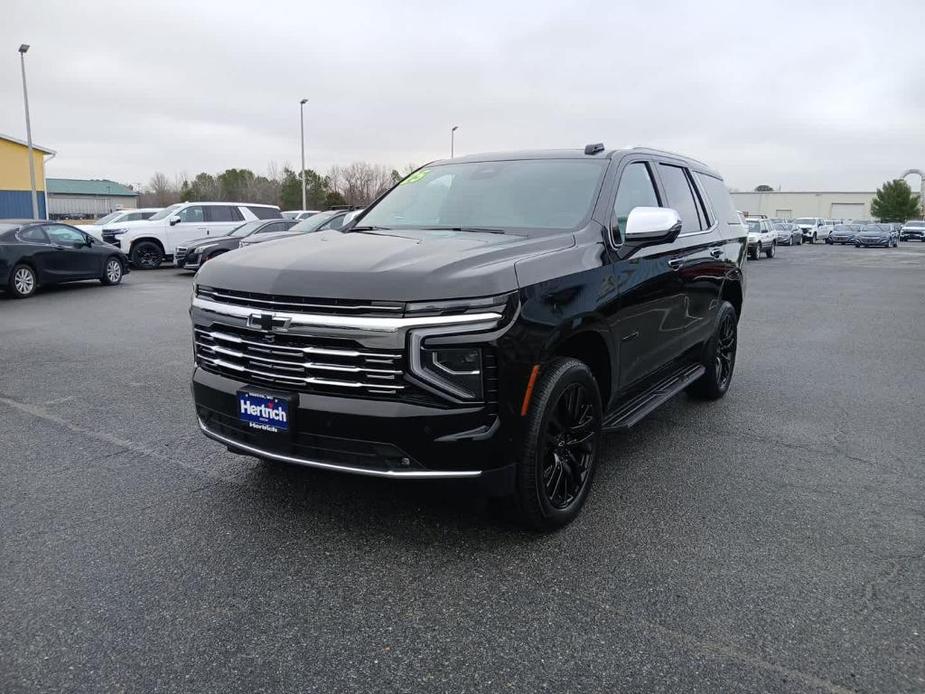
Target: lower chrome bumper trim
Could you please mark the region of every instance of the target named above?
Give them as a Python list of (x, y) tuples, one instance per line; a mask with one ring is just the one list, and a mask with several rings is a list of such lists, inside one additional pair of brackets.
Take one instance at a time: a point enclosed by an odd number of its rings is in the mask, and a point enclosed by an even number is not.
[(203, 433), (210, 438), (255, 456), (283, 462), (301, 465), (339, 472), (386, 478), (417, 479), (434, 479), (473, 478), (481, 475), (481, 471), (389, 470), (374, 470), (317, 461), (289, 456), (261, 449), (237, 442), (208, 429), (201, 419), (197, 419), (199, 426)]

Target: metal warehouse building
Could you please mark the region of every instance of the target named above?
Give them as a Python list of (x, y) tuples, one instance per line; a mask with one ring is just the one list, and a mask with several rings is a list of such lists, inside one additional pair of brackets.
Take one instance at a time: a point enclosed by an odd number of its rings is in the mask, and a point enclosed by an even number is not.
[[(0, 134), (0, 218), (33, 218), (28, 150), (27, 143), (19, 139)], [(52, 150), (33, 144), (33, 156), (39, 215), (43, 219), (46, 213), (46, 198), (45, 165), (46, 157), (53, 158), (56, 153)]]
[(832, 219), (871, 219), (870, 206), (876, 192), (788, 192), (772, 191), (770, 192), (733, 192), (731, 195), (737, 209), (750, 215), (762, 214), (767, 216), (790, 219), (800, 217), (816, 217)]
[(51, 219), (91, 219), (100, 217), (116, 210), (137, 207), (138, 192), (116, 182), (104, 179), (83, 180), (75, 179), (49, 178), (47, 182), (49, 214)]

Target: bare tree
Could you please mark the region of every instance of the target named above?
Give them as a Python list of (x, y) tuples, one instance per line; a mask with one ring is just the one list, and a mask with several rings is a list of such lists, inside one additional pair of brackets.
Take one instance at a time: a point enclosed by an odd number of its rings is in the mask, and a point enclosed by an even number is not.
[(393, 184), (391, 172), (387, 167), (363, 162), (355, 162), (343, 167), (332, 166), (328, 174), (328, 180), (330, 189), (340, 193), (350, 205), (365, 205), (369, 203)]

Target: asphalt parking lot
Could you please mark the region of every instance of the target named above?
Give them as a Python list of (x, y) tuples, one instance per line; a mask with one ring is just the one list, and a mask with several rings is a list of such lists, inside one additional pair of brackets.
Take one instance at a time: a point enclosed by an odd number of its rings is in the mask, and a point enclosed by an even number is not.
[(90, 283), (48, 290), (27, 301), (0, 301), (0, 692), (79, 691), (693, 691), (925, 691), (925, 381), (925, 244), (905, 243), (891, 250), (816, 246), (780, 248), (776, 259), (751, 262), (736, 377), (728, 397), (710, 405), (680, 397), (625, 436), (612, 436), (589, 503), (579, 521), (557, 534), (542, 536), (519, 530), (465, 485), (366, 479), (267, 464), (230, 454), (197, 431), (188, 386), (192, 360), (187, 312), (191, 280), (172, 269), (133, 273), (116, 289)]

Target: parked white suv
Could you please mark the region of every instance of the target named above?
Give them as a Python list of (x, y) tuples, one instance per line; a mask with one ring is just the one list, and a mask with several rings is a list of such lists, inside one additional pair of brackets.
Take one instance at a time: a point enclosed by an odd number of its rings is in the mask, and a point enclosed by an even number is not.
[(814, 243), (817, 240), (823, 240), (827, 238), (834, 228), (834, 222), (823, 218), (805, 217), (801, 217), (792, 221), (801, 228), (804, 242)]
[(748, 257), (753, 260), (758, 260), (763, 252), (768, 258), (772, 258), (776, 255), (777, 233), (773, 228), (773, 224), (765, 218), (754, 218), (750, 217), (745, 219), (748, 228), (747, 239), (747, 247)]
[(242, 223), (262, 219), (282, 218), (278, 206), (258, 204), (226, 202), (189, 202), (176, 204), (163, 209), (145, 221), (127, 222), (105, 227), (102, 232), (103, 240), (119, 247), (128, 256), (135, 267), (142, 269), (152, 269), (157, 267), (166, 259), (171, 259), (178, 245), (184, 245), (193, 240), (212, 235), (218, 236), (225, 235)]

